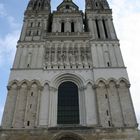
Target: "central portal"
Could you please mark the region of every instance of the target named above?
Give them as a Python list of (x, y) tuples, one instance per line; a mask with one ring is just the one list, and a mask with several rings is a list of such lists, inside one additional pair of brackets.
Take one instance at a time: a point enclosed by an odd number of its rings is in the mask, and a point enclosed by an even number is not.
[(79, 102), (78, 93), (78, 89), (77, 85), (72, 82), (65, 82), (61, 84), (58, 89), (58, 107), (57, 120), (57, 124), (79, 124)]

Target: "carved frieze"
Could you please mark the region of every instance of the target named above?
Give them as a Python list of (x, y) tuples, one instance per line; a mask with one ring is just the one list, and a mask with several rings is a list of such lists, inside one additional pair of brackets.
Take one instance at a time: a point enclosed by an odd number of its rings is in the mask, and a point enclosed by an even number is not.
[(76, 44), (70, 43), (52, 43), (48, 44), (47, 44), (45, 48), (44, 63), (46, 69), (51, 68), (58, 68), (59, 70), (60, 66), (62, 68), (91, 68), (92, 64), (91, 49), (89, 45), (90, 44), (85, 44), (79, 43), (81, 44), (75, 43)]

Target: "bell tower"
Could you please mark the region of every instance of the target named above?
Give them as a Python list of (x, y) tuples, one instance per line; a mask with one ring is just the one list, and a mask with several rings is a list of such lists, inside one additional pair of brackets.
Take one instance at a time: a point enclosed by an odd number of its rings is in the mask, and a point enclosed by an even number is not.
[(23, 25), (20, 37), (17, 45), (17, 49), (14, 62), (11, 71), (7, 88), (8, 89), (8, 93), (2, 120), (2, 128), (0, 128), (0, 140), (36, 140), (94, 140), (137, 140), (139, 139), (137, 126), (138, 127), (130, 93), (130, 84), (126, 68), (122, 56), (119, 41), (117, 37), (113, 22), (112, 13), (107, 0), (86, 0), (85, 13), (71, 0), (64, 0), (60, 3), (55, 11), (51, 11), (51, 7), (50, 0), (30, 0), (25, 12)]

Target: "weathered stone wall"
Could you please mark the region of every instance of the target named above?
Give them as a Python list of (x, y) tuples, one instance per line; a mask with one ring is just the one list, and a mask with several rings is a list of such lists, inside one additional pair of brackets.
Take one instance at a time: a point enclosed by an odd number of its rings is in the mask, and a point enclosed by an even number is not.
[(51, 130), (43, 129), (23, 129), (17, 130), (13, 129), (5, 130), (0, 129), (0, 140), (60, 140), (64, 138), (69, 138), (77, 140), (139, 140), (140, 138), (140, 134), (138, 130), (132, 129), (101, 129), (83, 128), (75, 128), (71, 129), (67, 129), (63, 130), (59, 129), (49, 129)]

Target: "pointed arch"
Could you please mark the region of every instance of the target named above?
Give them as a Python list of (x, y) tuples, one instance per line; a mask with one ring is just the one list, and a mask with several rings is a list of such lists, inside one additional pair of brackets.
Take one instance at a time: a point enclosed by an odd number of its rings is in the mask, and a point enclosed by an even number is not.
[(33, 84), (37, 84), (38, 87), (42, 87), (40, 82), (39, 81), (34, 79), (35, 80), (32, 80), (30, 84), (32, 87)]
[(30, 82), (27, 80), (21, 80), (23, 81), (19, 82), (19, 86), (22, 86), (24, 83), (28, 85), (26, 86), (30, 86)]
[(19, 85), (19, 81), (17, 80), (12, 80), (14, 81), (11, 81), (8, 83), (8, 87), (10, 87), (14, 84), (16, 84), (18, 86)]
[(111, 85), (109, 84), (113, 82), (115, 86), (116, 84), (117, 86), (117, 80), (115, 78), (111, 78), (107, 80), (107, 85)]
[(130, 86), (130, 82), (126, 79), (122, 77), (122, 78), (119, 79), (117, 83), (119, 86), (121, 82), (123, 82), (127, 85), (125, 86)]
[(94, 82), (92, 80), (88, 80), (88, 82), (87, 80), (85, 84), (87, 88), (88, 84), (92, 84), (90, 85), (94, 86)]
[(98, 86), (100, 82), (105, 83), (103, 84), (107, 85), (107, 81), (105, 79), (101, 78), (97, 80), (96, 79), (95, 85)]

